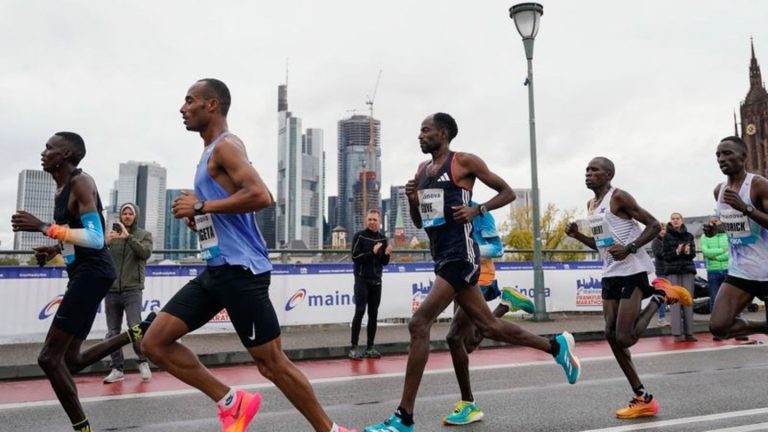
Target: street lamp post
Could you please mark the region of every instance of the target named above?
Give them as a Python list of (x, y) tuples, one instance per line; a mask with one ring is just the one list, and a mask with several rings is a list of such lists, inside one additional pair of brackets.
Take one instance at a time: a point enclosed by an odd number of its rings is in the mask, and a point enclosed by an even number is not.
[(534, 93), (532, 65), (534, 41), (538, 31), (543, 10), (543, 5), (536, 3), (521, 3), (511, 7), (509, 11), (519, 33), (522, 37), (527, 61), (527, 78), (524, 84), (528, 86), (529, 112), (530, 150), (532, 185), (533, 238), (534, 260), (534, 295), (535, 307), (534, 320), (541, 321), (549, 319), (546, 309), (546, 302), (544, 290), (544, 277), (542, 265), (542, 251), (540, 221), (540, 210), (538, 180), (535, 124)]

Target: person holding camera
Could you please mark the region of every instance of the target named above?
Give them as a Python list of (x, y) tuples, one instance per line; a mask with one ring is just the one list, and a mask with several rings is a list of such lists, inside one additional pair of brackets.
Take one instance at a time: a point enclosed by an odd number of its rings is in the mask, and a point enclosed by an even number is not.
[[(106, 241), (117, 271), (117, 276), (104, 300), (108, 331), (107, 338), (120, 333), (124, 313), (129, 328), (141, 322), (142, 298), (145, 276), (145, 266), (153, 247), (152, 234), (136, 225), (139, 214), (138, 206), (133, 203), (125, 203), (120, 206), (120, 222), (114, 223), (111, 231), (107, 234)], [(111, 373), (102, 381), (106, 384), (124, 380), (124, 357), (121, 349), (111, 353)], [(133, 348), (138, 358), (138, 367), (141, 379), (148, 382), (151, 378), (151, 372), (146, 357), (141, 353), (140, 342), (133, 342)]]

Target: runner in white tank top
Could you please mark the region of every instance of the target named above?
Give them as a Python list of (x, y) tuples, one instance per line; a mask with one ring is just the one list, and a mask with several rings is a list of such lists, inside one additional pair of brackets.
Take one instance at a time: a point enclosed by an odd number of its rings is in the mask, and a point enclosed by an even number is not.
[[(567, 235), (598, 251), (603, 261), (602, 293), (604, 314), (606, 322), (606, 337), (617, 361), (635, 394), (628, 406), (616, 411), (616, 417), (626, 419), (655, 415), (658, 411), (658, 401), (646, 391), (636, 371), (629, 350), (636, 342), (662, 304), (677, 301), (681, 291), (686, 291), (678, 287), (664, 287), (669, 291), (655, 290), (648, 284), (648, 275), (654, 268), (651, 259), (642, 247), (656, 238), (660, 230), (659, 222), (648, 212), (637, 204), (634, 198), (626, 192), (610, 186), (615, 170), (613, 163), (605, 157), (595, 157), (587, 166), (585, 184), (596, 195), (588, 204), (588, 218), (591, 236), (580, 233), (576, 223), (571, 223), (566, 229)], [(650, 296), (653, 300), (642, 310), (641, 301)], [(638, 222), (646, 226), (642, 230)]]
[[(730, 259), (728, 273), (717, 295), (710, 320), (710, 330), (713, 335), (722, 339), (768, 332), (768, 324), (764, 321), (748, 321), (738, 316), (743, 309), (751, 303), (755, 297), (764, 300), (768, 297), (768, 218), (768, 181), (764, 177), (746, 172), (745, 163), (747, 156), (746, 144), (739, 137), (731, 136), (723, 139), (718, 145), (716, 155), (721, 170), (727, 177), (727, 181), (717, 185), (714, 191), (717, 213), (720, 219), (722, 229), (728, 234), (730, 248)], [(707, 236), (713, 236), (717, 228), (712, 224), (706, 224), (703, 229)]]

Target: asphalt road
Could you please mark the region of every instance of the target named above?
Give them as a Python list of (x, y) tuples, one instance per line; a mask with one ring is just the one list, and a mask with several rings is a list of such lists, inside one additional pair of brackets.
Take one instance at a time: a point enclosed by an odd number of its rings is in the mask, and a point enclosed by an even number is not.
[[(693, 431), (734, 432), (768, 430), (768, 345), (741, 345), (734, 342), (713, 342), (704, 335), (697, 344), (673, 344), (669, 338), (648, 338), (640, 341), (635, 359), (646, 387), (659, 399), (661, 410), (656, 418), (628, 421), (615, 419), (613, 412), (627, 403), (632, 395), (630, 389), (604, 342), (587, 342), (578, 344), (584, 372), (576, 385), (567, 385), (561, 370), (545, 355), (523, 348), (487, 349), (471, 356), (475, 367), (472, 374), (475, 395), (486, 416), (483, 421), (471, 426), (444, 428), (439, 419), (449, 413), (458, 397), (458, 390), (446, 353), (433, 353), (427, 373), (422, 382), (416, 409), (417, 431)], [(151, 384), (140, 384), (135, 374), (118, 386), (104, 386), (98, 377), (77, 378), (81, 395), (95, 431), (219, 431), (214, 405), (201, 394), (184, 386), (165, 374), (157, 372)], [(312, 381), (316, 392), (330, 416), (343, 425), (359, 428), (382, 420), (397, 407), (403, 380), (404, 356), (390, 356), (381, 360), (356, 363), (343, 360), (314, 361), (299, 364)], [(45, 381), (31, 380), (0, 384), (0, 431), (70, 431), (71, 427)], [(262, 379), (252, 365), (214, 370), (216, 374), (231, 384), (261, 392), (265, 401), (248, 431), (309, 431), (309, 425), (276, 389)]]

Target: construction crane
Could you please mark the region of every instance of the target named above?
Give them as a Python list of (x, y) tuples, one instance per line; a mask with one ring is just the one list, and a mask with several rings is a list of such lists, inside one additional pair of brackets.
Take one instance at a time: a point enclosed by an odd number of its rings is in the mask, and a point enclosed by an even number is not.
[(374, 121), (374, 103), (382, 72), (382, 70), (379, 70), (375, 85), (371, 96), (366, 95), (366, 104), (369, 108), (369, 140), (367, 156), (367, 164), (370, 169), (366, 170), (366, 160), (363, 164), (362, 177), (362, 219), (365, 225), (368, 211), (367, 186), (369, 177), (369, 173), (373, 173), (372, 177), (376, 181), (375, 146), (376, 148)]

